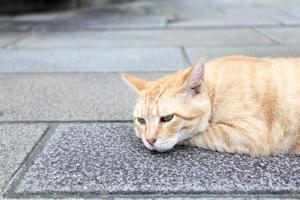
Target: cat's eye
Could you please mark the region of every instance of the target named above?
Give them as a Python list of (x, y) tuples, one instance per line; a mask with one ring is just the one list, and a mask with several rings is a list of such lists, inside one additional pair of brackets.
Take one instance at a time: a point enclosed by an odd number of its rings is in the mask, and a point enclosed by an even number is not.
[(174, 114), (169, 114), (171, 115), (167, 115), (160, 118), (160, 122), (168, 122), (172, 120), (174, 116)]
[(143, 125), (147, 124), (146, 123), (146, 120), (143, 118), (137, 118), (138, 122)]

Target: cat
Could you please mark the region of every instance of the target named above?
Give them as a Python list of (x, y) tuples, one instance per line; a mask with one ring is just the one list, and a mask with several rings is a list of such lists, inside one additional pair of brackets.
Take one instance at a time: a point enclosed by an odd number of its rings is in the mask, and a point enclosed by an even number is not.
[(123, 73), (122, 78), (128, 85), (136, 91), (139, 97), (133, 113), (135, 132), (149, 150), (155, 150), (161, 152), (170, 150), (177, 144), (183, 144), (221, 152), (256, 155), (285, 154), (300, 154), (300, 58), (257, 58), (237, 55), (220, 58), (205, 63), (202, 58), (190, 67), (168, 75), (156, 81), (147, 81), (137, 77)]

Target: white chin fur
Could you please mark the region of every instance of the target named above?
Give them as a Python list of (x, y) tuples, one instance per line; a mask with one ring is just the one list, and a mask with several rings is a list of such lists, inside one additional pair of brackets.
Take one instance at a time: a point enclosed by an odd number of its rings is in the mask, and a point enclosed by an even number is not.
[(176, 144), (176, 140), (172, 139), (164, 140), (164, 141), (159, 139), (155, 142), (153, 146), (152, 146), (144, 139), (143, 138), (143, 143), (147, 149), (151, 150), (155, 150), (159, 152), (164, 152), (169, 150), (173, 148)]
[(157, 140), (152, 147), (145, 139), (142, 139), (143, 143), (147, 149), (151, 150), (155, 150), (159, 152), (164, 152), (172, 149), (175, 145), (184, 141), (185, 140), (186, 140), (193, 136), (192, 135), (203, 131), (206, 130), (207, 126), (208, 126), (208, 122), (203, 121), (197, 128), (190, 132), (181, 131), (177, 133), (176, 133), (175, 137), (165, 140), (157, 139)]
[(173, 139), (163, 140), (158, 139), (153, 146), (155, 150), (159, 152), (163, 152), (167, 151), (171, 149), (175, 146), (177, 142), (176, 140), (172, 138)]

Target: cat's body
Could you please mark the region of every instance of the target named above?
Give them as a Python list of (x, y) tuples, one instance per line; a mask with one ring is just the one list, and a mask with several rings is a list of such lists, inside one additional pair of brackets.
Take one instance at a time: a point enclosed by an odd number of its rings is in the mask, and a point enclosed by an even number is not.
[[(152, 150), (164, 151), (169, 149), (179, 142), (203, 148), (234, 153), (243, 153), (255, 155), (295, 153), (300, 153), (300, 58), (283, 59), (257, 58), (242, 56), (232, 56), (218, 59), (209, 62), (202, 66), (201, 62), (188, 69), (179, 71), (154, 82), (133, 81), (129, 75), (125, 78), (133, 85), (140, 95), (134, 114), (137, 119), (145, 119), (145, 123), (135, 122), (137, 135), (142, 138), (146, 147)], [(161, 120), (163, 116), (172, 116), (171, 120)]]
[(261, 59), (238, 56), (223, 58), (207, 63), (205, 69), (204, 85), (206, 86), (211, 104), (211, 112), (210, 124), (205, 132), (194, 136), (191, 140), (192, 144), (206, 148), (222, 151), (235, 152), (242, 152), (256, 154), (283, 153), (300, 153), (300, 59)]

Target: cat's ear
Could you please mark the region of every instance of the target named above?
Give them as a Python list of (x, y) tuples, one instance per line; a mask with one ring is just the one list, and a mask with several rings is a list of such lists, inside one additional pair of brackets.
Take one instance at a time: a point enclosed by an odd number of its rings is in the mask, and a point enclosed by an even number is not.
[(124, 82), (128, 84), (127, 85), (138, 93), (139, 93), (143, 90), (146, 89), (148, 82), (149, 81), (144, 80), (134, 76), (130, 75), (126, 73), (122, 73), (121, 75)]
[(201, 86), (203, 85), (204, 79), (204, 72), (205, 62), (203, 58), (199, 58), (191, 67), (191, 72), (188, 79), (188, 85), (189, 89), (191, 89), (194, 93), (195, 94), (199, 94), (201, 91)]

